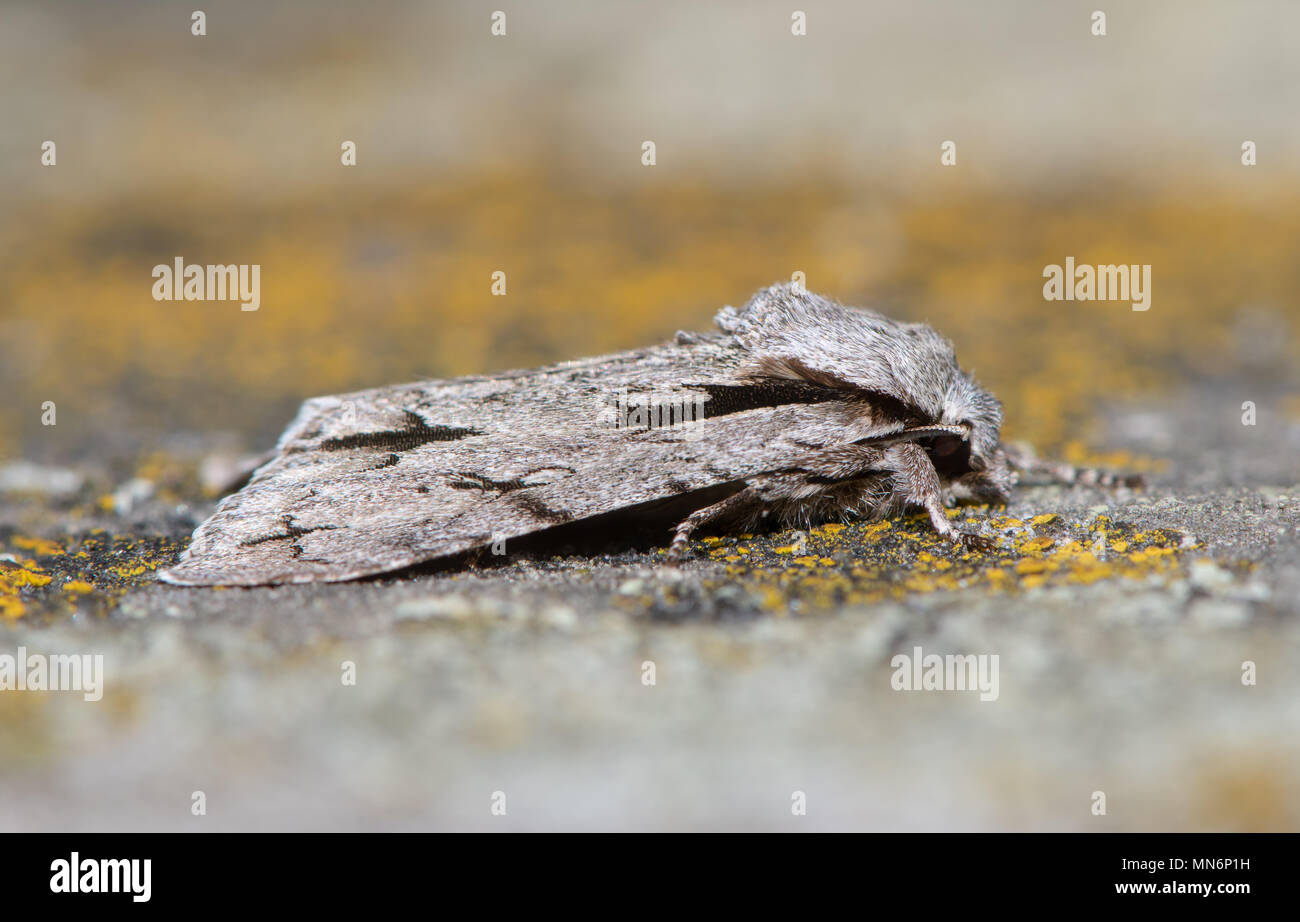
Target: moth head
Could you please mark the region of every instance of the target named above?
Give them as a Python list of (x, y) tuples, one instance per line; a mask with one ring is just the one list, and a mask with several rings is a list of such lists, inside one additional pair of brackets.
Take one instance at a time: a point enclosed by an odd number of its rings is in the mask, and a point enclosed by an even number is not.
[(954, 375), (945, 394), (941, 418), (943, 424), (962, 427), (967, 433), (964, 439), (957, 436), (943, 436), (936, 438), (930, 452), (938, 470), (955, 476), (971, 471), (984, 471), (992, 465), (998, 449), (1002, 419), (1001, 403), (992, 394), (976, 385), (968, 375), (961, 373)]

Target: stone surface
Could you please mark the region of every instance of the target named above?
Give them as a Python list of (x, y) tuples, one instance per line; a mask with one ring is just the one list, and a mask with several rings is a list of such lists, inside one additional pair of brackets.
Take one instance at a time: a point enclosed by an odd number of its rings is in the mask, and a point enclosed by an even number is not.
[[(1000, 540), (990, 555), (957, 554), (936, 542), (922, 519), (812, 529), (801, 546), (790, 533), (702, 539), (682, 571), (662, 568), (659, 549), (519, 560), (458, 572), (430, 572), (350, 584), (211, 591), (155, 585), (149, 575), (170, 560), (211, 501), (181, 506), (134, 487), (130, 511), (56, 509), (45, 496), (3, 506), (8, 585), (19, 570), (47, 583), (10, 586), (7, 599), (24, 607), (0, 626), (0, 649), (104, 654), (105, 696), (93, 704), (72, 693), (0, 693), (0, 829), (876, 829), (1227, 830), (1296, 828), (1300, 815), (1300, 510), (1294, 426), (1269, 437), (1194, 424), (1197, 403), (1158, 408), (1181, 438), (1145, 492), (1025, 487), (1008, 509), (957, 512)], [(999, 655), (998, 698), (983, 702), (975, 691), (894, 691), (892, 657), (923, 652)], [(1125, 411), (1108, 413), (1110, 448), (1125, 448)], [(807, 793), (808, 816), (791, 816), (793, 792)], [(191, 816), (191, 794), (206, 792), (207, 816)], [(490, 815), (493, 792), (506, 792), (507, 816)], [(1107, 815), (1091, 814), (1094, 791), (1106, 793)], [(1255, 663), (1257, 685), (1242, 684), (1245, 662)], [(44, 541), (16, 528), (44, 524)], [(342, 684), (347, 662), (355, 665), (356, 685)]]

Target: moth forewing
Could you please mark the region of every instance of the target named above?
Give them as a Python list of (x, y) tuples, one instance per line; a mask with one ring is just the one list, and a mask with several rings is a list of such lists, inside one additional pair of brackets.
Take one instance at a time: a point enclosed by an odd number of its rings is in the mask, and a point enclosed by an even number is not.
[(821, 410), (803, 405), (768, 407), (660, 428), (619, 428), (587, 422), (548, 432), (554, 412), (535, 412), (529, 401), (500, 400), (479, 433), (409, 445), (398, 441), (440, 426), (456, 428), (446, 409), (437, 423), (426, 420), (393, 430), (344, 431), (336, 421), (315, 418), (314, 412), (336, 413), (335, 404), (317, 405), (274, 460), (260, 469), (243, 490), (222, 500), (213, 516), (197, 529), (190, 549), (177, 566), (161, 575), (168, 582), (192, 585), (333, 581), (380, 573), (539, 532), (552, 527), (670, 497), (688, 496), (775, 467), (805, 449), (789, 435), (817, 430)]

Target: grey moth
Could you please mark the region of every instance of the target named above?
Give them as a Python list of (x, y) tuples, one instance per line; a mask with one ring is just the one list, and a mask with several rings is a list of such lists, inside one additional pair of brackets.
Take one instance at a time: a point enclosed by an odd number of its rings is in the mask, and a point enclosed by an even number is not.
[(1035, 468), (1058, 480), (1082, 476), (1066, 466), (1040, 464), (1000, 443), (1001, 404), (958, 366), (951, 343), (926, 324), (897, 322), (873, 311), (848, 307), (788, 284), (759, 291), (743, 307), (720, 310), (714, 333), (680, 334), (667, 344), (535, 369), (394, 386), (307, 400), (279, 440), (273, 455), (197, 529), (184, 556), (159, 578), (178, 585), (249, 585), (349, 580), (477, 554), (554, 546), (581, 531), (616, 550), (634, 532), (668, 545), (667, 560), (682, 560), (696, 529), (747, 530), (757, 527), (804, 527), (829, 519), (893, 516), (913, 507), (925, 511), (937, 532), (954, 542), (986, 547), (987, 539), (957, 530), (944, 511), (953, 500), (1004, 502), (1020, 470)]

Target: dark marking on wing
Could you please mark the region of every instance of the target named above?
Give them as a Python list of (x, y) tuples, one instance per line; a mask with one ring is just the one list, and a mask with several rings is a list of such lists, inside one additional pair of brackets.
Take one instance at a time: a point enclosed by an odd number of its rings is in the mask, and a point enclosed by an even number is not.
[(466, 472), (458, 472), (455, 476), (461, 479), (453, 481), (449, 484), (453, 489), (477, 489), (486, 491), (493, 490), (505, 493), (525, 488), (525, 484), (521, 478), (499, 481), (484, 476)]
[(924, 413), (917, 407), (884, 392), (864, 389), (858, 389), (856, 397), (863, 402), (870, 404), (872, 407), (883, 411), (889, 419), (899, 421), (908, 426), (936, 422), (932, 417)]
[(830, 391), (835, 395), (833, 399), (863, 402), (897, 420), (913, 423), (934, 422), (915, 405), (888, 393), (863, 387), (823, 369), (814, 368), (801, 360), (793, 357), (784, 356), (779, 358), (767, 357), (759, 362), (760, 374), (752, 379), (757, 383), (780, 382), (806, 385)]
[(359, 448), (368, 448), (400, 452), (408, 451), (430, 442), (455, 441), (471, 436), (483, 434), (481, 430), (471, 428), (428, 424), (417, 414), (408, 410), (404, 412), (407, 422), (402, 429), (353, 434), (325, 439), (320, 443), (319, 448), (326, 451), (335, 451)]
[(529, 483), (526, 478), (544, 471), (562, 471), (569, 475), (575, 474), (575, 469), (564, 465), (546, 465), (528, 470), (521, 475), (510, 479), (498, 480), (469, 471), (455, 472), (454, 477), (459, 479), (451, 481), (448, 485), (455, 489), (475, 489), (505, 493), (541, 485), (542, 483)]
[(565, 510), (556, 510), (549, 507), (532, 493), (522, 491), (509, 494), (510, 501), (520, 508), (525, 510), (535, 518), (540, 521), (556, 524), (564, 523), (573, 520), (573, 514)]
[(792, 404), (812, 404), (842, 400), (844, 395), (833, 389), (803, 382), (778, 379), (769, 379), (741, 385), (713, 384), (695, 384), (685, 385), (691, 388), (705, 391), (710, 396), (703, 406), (705, 418), (712, 418), (762, 408), (768, 408)]
[[(239, 545), (245, 547), (255, 546), (273, 541), (286, 540), (291, 542), (290, 547), (291, 555), (296, 559), (311, 559), (302, 557), (304, 550), (298, 542), (299, 537), (315, 532), (325, 530), (336, 530), (339, 526), (333, 525), (326, 525), (307, 527), (295, 525), (293, 514), (284, 514), (280, 520), (285, 529), (285, 533), (275, 533), (246, 540)], [(314, 561), (322, 563), (328, 563), (328, 561)]]

